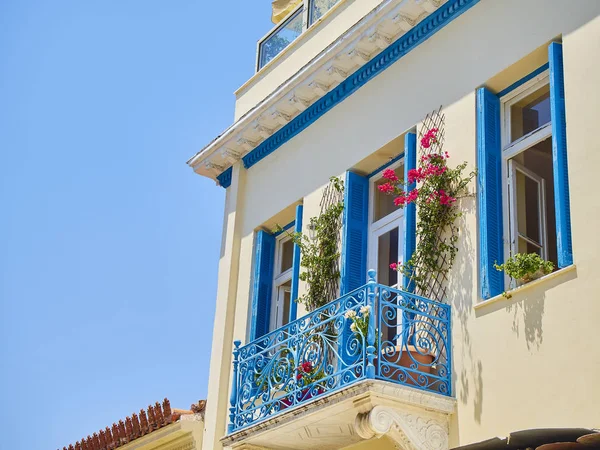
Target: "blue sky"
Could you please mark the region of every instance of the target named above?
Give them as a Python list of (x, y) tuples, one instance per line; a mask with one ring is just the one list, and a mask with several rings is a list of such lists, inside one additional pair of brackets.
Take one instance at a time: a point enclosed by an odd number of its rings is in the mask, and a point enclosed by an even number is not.
[(184, 163), (233, 121), (234, 90), (253, 74), (256, 41), (270, 29), (270, 1), (142, 0), (0, 0), (0, 282), (1, 396), (0, 421), (2, 448), (35, 450), (61, 448), (167, 395), (175, 407), (186, 407), (206, 395), (224, 194), (213, 182), (195, 175)]

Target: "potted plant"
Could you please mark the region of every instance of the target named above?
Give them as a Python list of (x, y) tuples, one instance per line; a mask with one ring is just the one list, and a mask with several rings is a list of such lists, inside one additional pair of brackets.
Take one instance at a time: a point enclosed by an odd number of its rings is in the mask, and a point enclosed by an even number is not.
[[(381, 351), (381, 356), (384, 361), (388, 363), (403, 366), (424, 373), (431, 373), (432, 365), (434, 357), (428, 349), (417, 347), (414, 343), (415, 325), (410, 310), (418, 311), (417, 307), (411, 303), (406, 302), (405, 307), (408, 311), (403, 312), (403, 322), (407, 324), (400, 338), (402, 341), (399, 346), (389, 345), (385, 346)], [(360, 335), (366, 340), (368, 329), (369, 318), (371, 311), (370, 306), (362, 306), (358, 313), (353, 310), (346, 312), (345, 317), (352, 321), (350, 328), (356, 335)], [(375, 352), (379, 355), (379, 340), (375, 341)], [(417, 384), (412, 380), (407, 377), (406, 384)], [(376, 328), (376, 335), (381, 333)]]
[(505, 263), (500, 265), (496, 264), (493, 266), (499, 271), (503, 271), (512, 279), (522, 284), (527, 283), (550, 273), (554, 270), (554, 265), (551, 261), (547, 261), (542, 258), (536, 253), (517, 253), (507, 259)]

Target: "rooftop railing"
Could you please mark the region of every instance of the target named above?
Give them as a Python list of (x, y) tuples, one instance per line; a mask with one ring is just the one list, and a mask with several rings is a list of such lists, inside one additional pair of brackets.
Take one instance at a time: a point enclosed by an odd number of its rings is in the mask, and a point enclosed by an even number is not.
[(301, 4), (263, 38), (258, 42), (258, 50), (257, 71), (261, 69), (279, 54), (313, 24), (317, 21), (340, 0), (304, 0)]
[(286, 410), (324, 396), (365, 379), (379, 379), (445, 395), (451, 395), (451, 342), (450, 306), (403, 291), (376, 283), (374, 271), (370, 271), (367, 284), (284, 326), (242, 347), (237, 340), (235, 344), (229, 432), (233, 432), (265, 420)]

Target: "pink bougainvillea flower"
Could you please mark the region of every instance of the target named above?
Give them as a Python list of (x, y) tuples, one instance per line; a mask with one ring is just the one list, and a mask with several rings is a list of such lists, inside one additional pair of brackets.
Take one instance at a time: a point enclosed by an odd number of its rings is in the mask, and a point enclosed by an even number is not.
[(407, 180), (409, 184), (411, 184), (417, 181), (421, 181), (422, 177), (421, 169), (410, 169), (408, 172), (407, 176)]
[(407, 201), (407, 198), (404, 196), (403, 195), (396, 197), (394, 200), (394, 205), (397, 206), (404, 206)]
[(385, 171), (384, 169), (382, 176), (387, 179), (393, 182), (396, 181), (398, 181), (398, 178), (396, 174), (393, 169), (386, 169)]
[(408, 203), (416, 201), (418, 197), (418, 191), (417, 189), (413, 189), (408, 195), (406, 198), (406, 202), (408, 202)]
[(390, 269), (395, 270), (399, 269), (398, 268), (398, 264), (397, 263), (393, 263), (389, 265)]
[(394, 186), (390, 183), (386, 183), (378, 186), (379, 191), (386, 194), (391, 193), (394, 191)]

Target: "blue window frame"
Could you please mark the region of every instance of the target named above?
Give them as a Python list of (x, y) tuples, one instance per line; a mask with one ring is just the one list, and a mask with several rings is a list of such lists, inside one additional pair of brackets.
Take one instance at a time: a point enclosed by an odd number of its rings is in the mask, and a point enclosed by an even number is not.
[(571, 239), (563, 69), (561, 44), (553, 43), (549, 49), (549, 63), (543, 66), (496, 95), (485, 88), (478, 89), (477, 97), (478, 191), (480, 226), (481, 297), (487, 299), (503, 292), (507, 280), (503, 274), (494, 269), (494, 263), (501, 264), (509, 255), (534, 252), (554, 262), (557, 269), (573, 264)]

